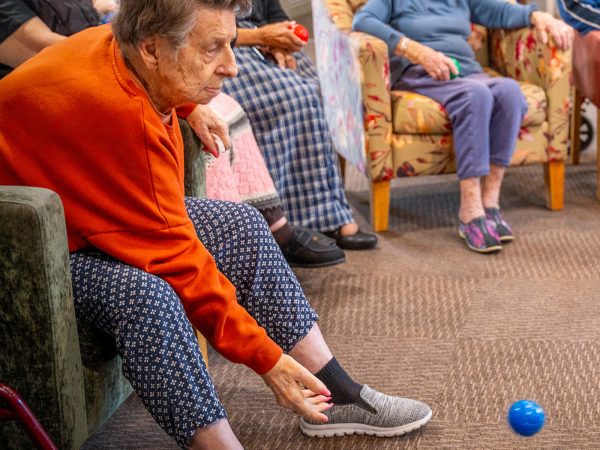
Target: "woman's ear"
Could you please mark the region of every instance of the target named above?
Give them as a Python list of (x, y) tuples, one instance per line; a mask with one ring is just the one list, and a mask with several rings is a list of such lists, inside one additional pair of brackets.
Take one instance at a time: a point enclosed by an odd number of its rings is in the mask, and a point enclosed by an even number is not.
[(155, 70), (158, 66), (158, 56), (159, 58), (158, 41), (157, 43), (158, 36), (154, 35), (149, 37), (144, 38), (138, 45), (138, 51), (142, 60), (144, 64), (148, 69)]

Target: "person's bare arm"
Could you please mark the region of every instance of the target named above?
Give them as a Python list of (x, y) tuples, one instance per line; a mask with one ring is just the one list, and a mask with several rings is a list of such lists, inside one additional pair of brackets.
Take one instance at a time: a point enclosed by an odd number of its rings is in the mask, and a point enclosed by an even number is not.
[(306, 44), (294, 34), (292, 29), (296, 22), (286, 21), (272, 24), (269, 24), (253, 29), (238, 28), (238, 34), (236, 42), (236, 46), (260, 46), (281, 49), (290, 52), (299, 51)]
[(0, 63), (15, 68), (36, 54), (44, 48), (66, 38), (66, 37), (53, 32), (38, 18), (35, 17), (26, 22), (11, 35), (0, 43)]

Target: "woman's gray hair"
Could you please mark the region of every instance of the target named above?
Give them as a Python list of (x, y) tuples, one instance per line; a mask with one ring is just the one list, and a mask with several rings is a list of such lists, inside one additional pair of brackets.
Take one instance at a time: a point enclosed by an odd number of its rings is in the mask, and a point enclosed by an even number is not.
[(119, 12), (112, 22), (113, 33), (122, 50), (126, 52), (127, 47), (134, 48), (145, 38), (154, 35), (159, 35), (168, 39), (176, 53), (184, 43), (195, 24), (196, 16), (196, 10), (201, 7), (232, 10), (236, 15), (245, 14), (251, 9), (252, 0), (120, 0)]

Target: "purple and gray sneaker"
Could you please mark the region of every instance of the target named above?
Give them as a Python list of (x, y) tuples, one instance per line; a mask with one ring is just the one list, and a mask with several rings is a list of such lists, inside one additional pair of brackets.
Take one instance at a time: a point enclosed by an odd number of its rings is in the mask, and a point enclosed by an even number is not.
[(469, 249), (481, 253), (489, 253), (499, 251), (502, 249), (501, 242), (494, 223), (483, 216), (475, 218), (466, 224), (459, 221), (459, 236), (464, 239)]
[(514, 237), (512, 230), (510, 226), (504, 218), (499, 208), (485, 208), (485, 211), (487, 220), (493, 222), (495, 226), (500, 242), (504, 243), (512, 241)]

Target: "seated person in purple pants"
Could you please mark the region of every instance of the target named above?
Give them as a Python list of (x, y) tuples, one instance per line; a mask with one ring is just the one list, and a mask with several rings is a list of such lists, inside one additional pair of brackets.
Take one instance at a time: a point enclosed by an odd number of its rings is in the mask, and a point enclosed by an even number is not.
[[(514, 80), (506, 78), (492, 78), (483, 73), (467, 40), (471, 32), (471, 22), (493, 28), (516, 28), (534, 26), (540, 34), (543, 41), (547, 40), (547, 33), (551, 33), (560, 48), (568, 48), (572, 38), (572, 29), (547, 13), (538, 11), (535, 5), (518, 5), (499, 0), (370, 0), (354, 17), (353, 30), (366, 32), (383, 40), (389, 45), (393, 89), (413, 91), (431, 98), (443, 105), (452, 123), (454, 146), (460, 185), (459, 233), (471, 250), (484, 253), (502, 250), (502, 243), (513, 240), (513, 232), (499, 210), (499, 198), (504, 172), (510, 161), (527, 105), (518, 85)], [(460, 74), (451, 57), (458, 60), (461, 68)], [(460, 76), (450, 80), (451, 74)]]

